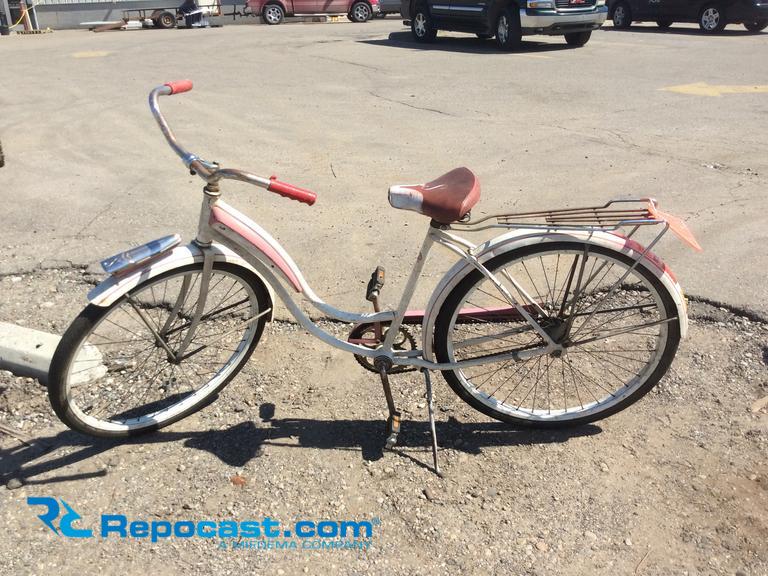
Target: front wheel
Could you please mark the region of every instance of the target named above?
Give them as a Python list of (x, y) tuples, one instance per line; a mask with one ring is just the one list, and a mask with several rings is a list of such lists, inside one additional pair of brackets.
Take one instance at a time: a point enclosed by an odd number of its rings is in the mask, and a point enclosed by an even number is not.
[(520, 19), (520, 15), (518, 11), (507, 8), (499, 15), (496, 25), (496, 42), (499, 48), (503, 50), (512, 51), (520, 48), (522, 41), (522, 33)]
[(62, 338), (53, 356), (49, 376), (48, 391), (51, 404), (58, 417), (71, 428), (87, 434), (105, 437), (124, 437), (156, 430), (181, 419), (206, 405), (239, 372), (257, 345), (264, 328), (270, 299), (262, 281), (249, 270), (226, 263), (214, 263), (204, 307), (196, 328), (191, 325), (199, 300), (203, 264), (194, 264), (174, 269), (141, 283), (109, 307), (87, 306), (72, 323)]
[(168, 11), (163, 11), (156, 19), (152, 20), (156, 27), (163, 29), (169, 29), (175, 27), (176, 23), (176, 17), (172, 13)]
[(576, 47), (580, 47), (585, 45), (589, 40), (591, 36), (592, 31), (586, 31), (582, 32), (565, 34), (564, 36), (566, 41), (568, 45)]
[(745, 22), (744, 26), (748, 31), (753, 32), (759, 32), (765, 29), (768, 25), (768, 19), (764, 19), (762, 20), (758, 20), (751, 22)]
[(269, 25), (278, 25), (282, 23), (284, 19), (284, 10), (280, 5), (276, 4), (269, 4), (265, 6), (262, 12), (262, 18), (265, 23)]
[[(438, 313), (434, 330), (435, 353), (440, 363), (480, 360), (477, 365), (442, 371), (447, 382), (462, 400), (486, 415), (511, 424), (543, 428), (577, 425), (604, 418), (631, 405), (652, 389), (669, 368), (681, 337), (675, 300), (655, 274), (619, 251), (580, 242), (554, 242), (527, 246), (498, 255), (485, 264), (551, 339), (563, 346), (563, 352), (546, 355), (530, 355), (544, 346), (544, 338), (487, 278), (476, 270), (466, 275), (449, 294)], [(525, 355), (515, 361), (514, 353)]]
[(722, 7), (716, 4), (709, 4), (703, 8), (699, 16), (699, 28), (706, 33), (712, 34), (722, 32), (727, 24), (726, 16)]

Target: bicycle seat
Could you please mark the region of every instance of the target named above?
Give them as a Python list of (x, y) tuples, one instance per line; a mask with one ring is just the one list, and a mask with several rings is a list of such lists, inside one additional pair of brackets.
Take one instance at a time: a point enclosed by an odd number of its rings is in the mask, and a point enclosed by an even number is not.
[(414, 211), (427, 216), (438, 222), (446, 224), (460, 220), (476, 205), (480, 198), (480, 183), (474, 174), (467, 168), (461, 167), (455, 169), (424, 185), (396, 185), (389, 188), (388, 195), (389, 202), (394, 208)]

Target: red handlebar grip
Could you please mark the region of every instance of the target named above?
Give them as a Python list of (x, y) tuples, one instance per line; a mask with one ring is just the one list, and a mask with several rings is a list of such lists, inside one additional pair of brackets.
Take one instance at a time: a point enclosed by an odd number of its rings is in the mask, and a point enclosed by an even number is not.
[(316, 200), (317, 196), (314, 192), (304, 189), (276, 180), (275, 176), (270, 177), (271, 183), (267, 189), (280, 195), (312, 206)]
[(171, 95), (189, 91), (194, 87), (192, 81), (187, 79), (187, 80), (174, 81), (163, 84), (171, 89)]

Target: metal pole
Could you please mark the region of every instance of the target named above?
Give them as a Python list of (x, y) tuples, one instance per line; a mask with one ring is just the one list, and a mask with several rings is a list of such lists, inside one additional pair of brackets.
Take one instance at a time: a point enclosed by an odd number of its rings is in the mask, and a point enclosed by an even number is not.
[(11, 18), (10, 8), (7, 0), (0, 0), (1, 4), (0, 3), (0, 8), (2, 8), (6, 25), (9, 27), (12, 25)]

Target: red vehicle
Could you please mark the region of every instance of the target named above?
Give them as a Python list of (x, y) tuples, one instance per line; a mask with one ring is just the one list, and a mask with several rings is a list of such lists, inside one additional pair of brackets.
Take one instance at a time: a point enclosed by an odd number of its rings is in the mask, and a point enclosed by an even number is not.
[(272, 25), (281, 24), (286, 16), (316, 14), (346, 14), (349, 19), (354, 22), (364, 22), (370, 19), (380, 11), (379, 0), (247, 0), (247, 7), (252, 13), (260, 15), (265, 23)]

